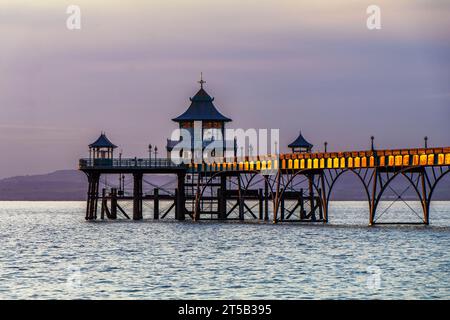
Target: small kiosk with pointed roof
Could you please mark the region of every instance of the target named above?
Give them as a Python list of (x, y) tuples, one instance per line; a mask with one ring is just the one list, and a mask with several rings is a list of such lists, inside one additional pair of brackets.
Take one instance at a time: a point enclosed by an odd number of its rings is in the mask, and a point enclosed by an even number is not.
[(292, 153), (310, 153), (313, 147), (313, 145), (306, 140), (302, 135), (301, 130), (299, 134), (295, 141), (294, 141), (287, 146), (292, 149)]
[(114, 149), (118, 147), (112, 143), (106, 136), (106, 135), (103, 131), (98, 139), (94, 142), (89, 145), (90, 158), (93, 161), (94, 165), (105, 165), (112, 164), (114, 153)]

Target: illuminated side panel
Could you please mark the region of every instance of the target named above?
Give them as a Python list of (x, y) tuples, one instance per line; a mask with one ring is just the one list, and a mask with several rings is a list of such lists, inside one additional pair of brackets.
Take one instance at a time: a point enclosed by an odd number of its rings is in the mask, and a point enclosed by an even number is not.
[(418, 166), (419, 164), (419, 156), (417, 155), (413, 155), (412, 164), (414, 166)]
[(353, 163), (354, 161), (352, 157), (349, 157), (347, 160), (347, 166), (348, 168), (352, 168), (353, 167)]
[(243, 162), (239, 162), (239, 170), (243, 170), (244, 166)]
[(272, 169), (272, 162), (273, 161), (269, 160), (267, 162), (267, 168), (268, 170)]
[(300, 168), (303, 169), (305, 168), (305, 160), (303, 159), (301, 159), (300, 164)]
[(371, 167), (375, 167), (375, 159), (372, 155), (369, 159), (369, 166)]
[(345, 157), (342, 157), (340, 160), (340, 168), (344, 168), (346, 167), (346, 163), (345, 159), (346, 161)]
[(300, 160), (296, 159), (294, 161), (294, 169), (298, 169), (299, 167), (299, 161)]
[(282, 162), (282, 169), (286, 169), (286, 160), (283, 159)]
[(444, 154), (438, 154), (438, 165), (443, 165), (445, 162), (445, 158)]
[(361, 158), (359, 157), (355, 157), (354, 162), (354, 167), (357, 168), (361, 167)]
[(367, 157), (361, 157), (361, 167), (367, 167)]
[(325, 159), (323, 158), (321, 159), (320, 160), (320, 168), (325, 168)]
[(318, 169), (319, 167), (319, 160), (318, 159), (314, 159), (313, 162), (313, 168)]
[(397, 155), (396, 157), (395, 155), (395, 166), (402, 166), (403, 164), (403, 159), (401, 155)]
[(266, 170), (267, 166), (266, 168), (266, 161), (261, 161), (261, 170)]
[(333, 168), (339, 168), (339, 158), (334, 158), (333, 161)]
[(431, 166), (435, 164), (434, 163), (435, 155), (433, 154), (429, 154), (428, 156), (428, 160), (427, 164)]
[(273, 160), (272, 167), (274, 169), (278, 169), (278, 160)]
[(445, 163), (446, 165), (450, 165), (450, 153), (448, 154), (446, 154), (445, 157)]
[(427, 156), (428, 155), (421, 155), (420, 158), (420, 165), (427, 165), (427, 159), (428, 161)]
[(403, 160), (402, 162), (403, 166), (409, 166), (410, 158), (410, 156), (409, 155), (405, 155), (403, 156)]
[(395, 160), (394, 156), (388, 156), (388, 166), (394, 166), (395, 164)]
[(383, 166), (382, 167), (386, 165), (385, 162), (385, 156), (380, 156), (379, 159), (379, 166)]
[(332, 168), (333, 166), (333, 160), (330, 158), (328, 158), (327, 161), (327, 168)]
[(310, 169), (312, 168), (312, 159), (307, 159), (307, 168)]
[(288, 162), (288, 169), (292, 169), (293, 167), (293, 163), (292, 159), (289, 159)]
[(250, 170), (254, 170), (254, 163), (252, 160), (250, 163)]

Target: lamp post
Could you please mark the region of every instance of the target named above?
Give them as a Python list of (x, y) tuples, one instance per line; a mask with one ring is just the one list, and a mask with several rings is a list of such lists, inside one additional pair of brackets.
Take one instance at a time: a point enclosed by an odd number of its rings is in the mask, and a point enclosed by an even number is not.
[(154, 151), (155, 165), (156, 165), (157, 154), (158, 150), (157, 146), (154, 147)]
[(424, 138), (424, 147), (427, 148), (428, 148), (428, 138), (426, 135)]
[(148, 145), (149, 153), (149, 166), (151, 166), (151, 160), (152, 146), (151, 144)]
[(324, 143), (324, 152), (327, 153), (327, 147), (328, 143), (326, 140)]
[(371, 150), (374, 151), (374, 136), (371, 136)]

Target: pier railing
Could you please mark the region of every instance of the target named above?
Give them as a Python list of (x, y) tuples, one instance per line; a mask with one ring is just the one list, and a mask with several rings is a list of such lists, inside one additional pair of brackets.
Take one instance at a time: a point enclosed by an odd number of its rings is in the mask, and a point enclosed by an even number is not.
[(280, 169), (285, 170), (294, 169), (330, 169), (390, 167), (440, 166), (450, 166), (450, 147), (444, 148), (414, 149), (390, 150), (382, 150), (347, 152), (313, 153), (301, 153), (281, 154), (277, 157), (273, 155), (227, 159), (223, 158), (216, 158), (208, 164), (176, 164), (167, 158), (155, 159), (141, 158), (117, 159), (81, 159), (79, 163), (79, 169), (115, 169), (119, 168), (166, 169), (186, 169), (190, 172), (213, 171), (259, 171)]
[(122, 159), (79, 159), (79, 169), (89, 169), (96, 168), (94, 169), (129, 168), (169, 168), (167, 169), (176, 168), (180, 168), (184, 166), (173, 163), (170, 159), (162, 158), (151, 159), (145, 158), (126, 158)]

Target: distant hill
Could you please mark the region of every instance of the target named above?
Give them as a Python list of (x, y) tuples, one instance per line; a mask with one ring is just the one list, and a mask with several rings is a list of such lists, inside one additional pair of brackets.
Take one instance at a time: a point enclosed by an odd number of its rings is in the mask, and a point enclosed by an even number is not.
[[(20, 176), (13, 177), (0, 180), (0, 201), (70, 201), (85, 200), (87, 191), (87, 178), (82, 172), (75, 170), (60, 170), (48, 174)], [(359, 181), (353, 175), (349, 174), (342, 177), (336, 186), (332, 196), (332, 200), (366, 200)], [(439, 185), (434, 196), (433, 200), (450, 200), (450, 176), (447, 176)], [(156, 185), (164, 185), (168, 189), (175, 188), (174, 177), (172, 176), (156, 175), (144, 179)], [(405, 189), (406, 185), (400, 180), (391, 186), (399, 193)], [(416, 199), (411, 187), (404, 195), (406, 199)], [(132, 185), (131, 178), (127, 178), (125, 181), (129, 189)], [(389, 190), (386, 195), (393, 198), (395, 194)], [(108, 177), (108, 183), (114, 182), (112, 177)], [(146, 184), (145, 188), (149, 189), (154, 188)]]

